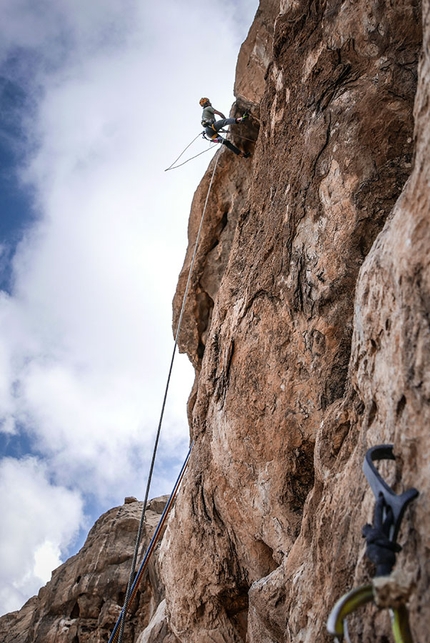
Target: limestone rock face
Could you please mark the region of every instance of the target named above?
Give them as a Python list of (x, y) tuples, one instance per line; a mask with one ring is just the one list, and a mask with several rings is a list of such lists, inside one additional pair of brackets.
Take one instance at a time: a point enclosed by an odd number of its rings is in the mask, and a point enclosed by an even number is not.
[[(398, 466), (391, 479), (401, 487), (417, 486), (422, 493), (405, 518), (399, 564), (413, 574), (416, 584), (409, 600), (415, 637), (424, 643), (429, 615), (428, 523), (425, 498), (429, 488), (428, 387), (430, 297), (429, 293), (428, 74), (427, 48), (418, 71), (422, 35), (421, 6), (415, 1), (395, 2), (279, 2), (272, 38), (273, 46), (266, 69), (264, 93), (250, 123), (259, 129), (250, 168), (224, 150), (211, 187), (207, 218), (192, 277), (192, 296), (187, 303), (179, 340), (198, 370), (189, 408), (194, 449), (187, 478), (162, 546), (161, 556), (168, 620), (180, 642), (271, 642), (329, 641), (324, 625), (335, 600), (346, 590), (369, 579), (370, 567), (365, 563), (361, 527), (371, 520), (374, 499), (360, 468), (368, 446), (393, 442)], [(175, 302), (176, 317), (202, 206), (214, 169), (212, 164), (197, 193), (190, 217), (190, 246)], [(353, 622), (361, 642), (390, 637), (387, 612)], [(217, 250), (224, 238), (214, 234), (228, 202), (230, 228), (222, 254)], [(251, 105), (261, 93), (237, 79), (238, 100)], [(248, 41), (242, 50), (238, 73), (246, 69), (241, 56), (255, 47)], [(196, 294), (210, 302), (210, 311), (198, 307)], [(268, 16), (276, 4), (262, 1), (260, 7)], [(182, 564), (191, 551), (194, 565)], [(243, 193), (232, 190), (236, 180)], [(428, 2), (424, 8), (426, 30)]]
[(237, 63), (234, 93), (238, 101), (241, 101), (253, 106), (253, 112), (258, 107), (265, 90), (265, 74), (272, 60), (272, 54), (273, 38), (275, 21), (279, 12), (279, 0), (265, 0), (260, 4), (246, 40), (240, 50)]
[[(123, 506), (110, 510), (99, 519), (91, 530), (81, 551), (53, 572), (51, 581), (39, 591), (38, 596), (29, 600), (21, 610), (0, 618), (0, 640), (4, 643), (94, 643), (107, 641), (119, 615), (123, 604), (142, 510), (142, 503), (129, 496)], [(127, 618), (123, 641), (129, 643), (137, 641), (138, 636), (143, 634), (157, 607), (163, 600), (164, 593), (160, 581), (155, 556)], [(161, 497), (151, 501), (145, 515), (146, 524), (144, 537), (140, 549), (145, 550), (162, 513), (167, 497)], [(166, 643), (175, 643), (175, 638), (165, 625)], [(146, 637), (138, 640), (150, 643), (158, 639)]]

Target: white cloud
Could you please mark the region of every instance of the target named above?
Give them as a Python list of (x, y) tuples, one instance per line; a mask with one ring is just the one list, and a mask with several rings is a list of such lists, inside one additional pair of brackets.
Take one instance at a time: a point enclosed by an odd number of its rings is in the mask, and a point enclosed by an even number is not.
[(55, 543), (50, 540), (45, 540), (42, 545), (36, 548), (34, 554), (34, 576), (38, 579), (45, 583), (49, 581), (53, 570), (61, 564), (61, 551), (57, 543)]
[(72, 542), (83, 523), (82, 501), (78, 493), (59, 486), (54, 486), (49, 482), (47, 466), (33, 456), (22, 460), (6, 458), (0, 462), (0, 492), (2, 512), (2, 519), (0, 525), (0, 564), (1, 574), (0, 597), (0, 609), (2, 613), (19, 608), (28, 597), (37, 592), (41, 584), (49, 580), (51, 570), (61, 562), (60, 555), (65, 552)]
[[(6, 0), (2, 4), (0, 63), (9, 60), (13, 49), (16, 79), (33, 95), (33, 109), (24, 122), (29, 143), (28, 163), (20, 177), (34, 188), (39, 219), (27, 232), (14, 259), (14, 286), (12, 296), (0, 295), (0, 431), (11, 434), (25, 428), (40, 459), (1, 461), (2, 480), (17, 491), (21, 503), (29, 505), (38, 498), (24, 525), (43, 524), (43, 532), (24, 530), (6, 497), (10, 528), (0, 534), (0, 547), (13, 551), (6, 576), (0, 578), (0, 596), (6, 609), (29, 596), (44, 579), (40, 565), (59, 562), (81, 520), (79, 497), (92, 497), (98, 509), (129, 495), (142, 496), (172, 351), (171, 302), (186, 247), (187, 220), (192, 197), (210, 157), (210, 152), (174, 172), (163, 172), (200, 130), (200, 95), (210, 95), (218, 108), (227, 111), (233, 100), (232, 89), (238, 51), (258, 2), (214, 0), (209, 10), (196, 0), (150, 3), (119, 0), (44, 0), (42, 14), (38, 0)], [(186, 400), (194, 377), (186, 357), (177, 359), (164, 424), (160, 453), (162, 460), (155, 476), (153, 493), (167, 493), (173, 481), (179, 457), (187, 449)], [(76, 506), (68, 522), (60, 509), (57, 517), (50, 507), (69, 494)], [(185, 159), (209, 145), (199, 139)]]

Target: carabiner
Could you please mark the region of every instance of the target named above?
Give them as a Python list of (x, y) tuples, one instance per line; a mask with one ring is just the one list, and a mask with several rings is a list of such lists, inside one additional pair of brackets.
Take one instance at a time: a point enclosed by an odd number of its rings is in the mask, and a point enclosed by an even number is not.
[(363, 471), (375, 496), (376, 500), (383, 496), (386, 509), (386, 513), (389, 509), (392, 513), (391, 523), (388, 537), (392, 542), (396, 542), (402, 519), (406, 509), (410, 502), (414, 500), (420, 493), (414, 488), (409, 489), (402, 494), (398, 495), (389, 487), (375, 467), (372, 462), (382, 460), (396, 460), (393, 451), (393, 445), (380, 445), (370, 448), (366, 453), (363, 465)]
[[(327, 621), (327, 630), (330, 635), (335, 636), (335, 643), (351, 643), (346, 618), (362, 606), (370, 602), (374, 602), (374, 592), (373, 585), (369, 584), (353, 589), (339, 599), (336, 603), (331, 612)], [(413, 643), (409, 620), (408, 612), (405, 604), (390, 610), (392, 625), (392, 630), (395, 643)]]
[(374, 600), (373, 586), (369, 584), (351, 590), (337, 601), (330, 614), (327, 623), (327, 630), (329, 634), (335, 637), (336, 643), (340, 643), (345, 637), (346, 643), (351, 643), (349, 636), (346, 618), (347, 616), (363, 605)]

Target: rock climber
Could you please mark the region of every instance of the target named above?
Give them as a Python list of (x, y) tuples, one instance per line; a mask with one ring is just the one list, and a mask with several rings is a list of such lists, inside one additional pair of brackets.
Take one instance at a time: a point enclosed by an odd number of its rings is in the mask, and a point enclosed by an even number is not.
[[(204, 134), (207, 138), (213, 142), (223, 144), (234, 153), (247, 159), (251, 154), (243, 152), (230, 142), (221, 136), (219, 132), (224, 127), (229, 125), (243, 122), (249, 115), (245, 113), (242, 117), (234, 118), (227, 118), (212, 106), (210, 101), (206, 96), (200, 99), (199, 103), (203, 109), (201, 123), (205, 127)], [(220, 120), (215, 120), (215, 115), (221, 116)]]

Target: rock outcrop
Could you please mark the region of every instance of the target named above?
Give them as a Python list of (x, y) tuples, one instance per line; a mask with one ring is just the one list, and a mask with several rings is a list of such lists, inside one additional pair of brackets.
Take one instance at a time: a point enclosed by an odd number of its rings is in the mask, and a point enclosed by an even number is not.
[[(0, 618), (0, 642), (5, 643), (98, 643), (107, 641), (120, 613), (128, 581), (143, 504), (130, 496), (123, 506), (112, 509), (102, 516), (90, 531), (87, 539), (80, 552), (71, 558), (53, 572), (50, 582), (40, 590), (38, 596), (29, 600), (20, 611), (12, 613)], [(137, 596), (129, 611), (123, 641), (138, 641), (142, 643), (154, 643), (160, 638), (154, 638), (153, 634), (161, 631), (151, 619), (164, 598), (164, 591), (160, 582), (156, 557), (153, 558)], [(149, 502), (145, 517), (145, 531), (140, 550), (145, 551), (168, 498), (164, 496)], [(167, 626), (163, 625), (163, 639), (168, 643), (175, 643), (175, 637), (170, 635)]]
[[(126, 633), (126, 643), (329, 643), (325, 622), (337, 598), (350, 588), (368, 582), (373, 570), (365, 558), (361, 527), (372, 519), (374, 498), (361, 470), (364, 456), (370, 445), (393, 443), (397, 464), (384, 472), (397, 491), (416, 486), (421, 494), (405, 515), (399, 541), (403, 547), (397, 563), (413, 580), (408, 602), (414, 643), (426, 643), (430, 618), (429, 519), (430, 319), (430, 0), (370, 0), (262, 0), (253, 25), (239, 55), (233, 114), (250, 109), (249, 123), (232, 127), (232, 141), (252, 153), (251, 159), (238, 158), (226, 149), (220, 149), (195, 193), (189, 223), (189, 245), (174, 302), (174, 325), (176, 330), (188, 277), (190, 286), (179, 335), (180, 349), (188, 353), (197, 373), (188, 408), (193, 449), (189, 467), (155, 562), (158, 580), (144, 586)], [(107, 555), (96, 581), (80, 572), (86, 549), (54, 573), (52, 582), (19, 612), (0, 619), (0, 638), (20, 626), (39, 634), (19, 641), (103, 641), (119, 610), (118, 588), (126, 585), (124, 561), (131, 556), (132, 536), (123, 528), (120, 548)], [(388, 611), (372, 608), (350, 624), (357, 641), (391, 641)], [(194, 244), (210, 187), (198, 248)], [(47, 591), (52, 592), (49, 611), (39, 608)], [(118, 510), (112, 510), (102, 520), (114, 521)], [(134, 503), (121, 507), (121, 512), (133, 511)], [(68, 584), (59, 583), (67, 571)]]

